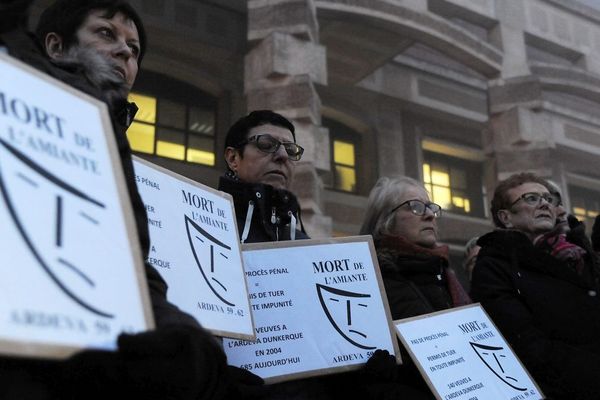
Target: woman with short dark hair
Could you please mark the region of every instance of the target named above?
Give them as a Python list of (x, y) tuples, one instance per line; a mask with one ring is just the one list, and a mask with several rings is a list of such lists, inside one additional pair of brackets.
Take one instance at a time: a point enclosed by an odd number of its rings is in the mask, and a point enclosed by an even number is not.
[(290, 190), (296, 162), (301, 159), (304, 149), (296, 143), (295, 129), (292, 123), (281, 115), (269, 110), (256, 110), (237, 120), (229, 130), (226, 137), (224, 154), (227, 165), (227, 171), (220, 179), (218, 189), (228, 193), (233, 197), (239, 232), (242, 243), (303, 239), (308, 237), (304, 230), (300, 217), (300, 207), (296, 197)]

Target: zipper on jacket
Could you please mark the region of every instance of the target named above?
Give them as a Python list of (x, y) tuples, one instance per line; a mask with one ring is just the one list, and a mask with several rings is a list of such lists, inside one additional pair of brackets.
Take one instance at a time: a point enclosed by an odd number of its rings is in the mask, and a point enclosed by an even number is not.
[(279, 225), (277, 220), (276, 211), (276, 207), (273, 206), (272, 208), (271, 219), (271, 224), (274, 225), (276, 240), (277, 241), (279, 241)]

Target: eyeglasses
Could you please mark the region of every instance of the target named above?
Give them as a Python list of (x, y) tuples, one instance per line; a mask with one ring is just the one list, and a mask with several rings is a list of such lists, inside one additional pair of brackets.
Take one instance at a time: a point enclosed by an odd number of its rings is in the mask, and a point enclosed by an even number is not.
[(282, 142), (268, 134), (262, 134), (253, 136), (239, 143), (239, 147), (240, 147), (249, 143), (254, 143), (259, 150), (268, 153), (273, 153), (277, 152), (280, 146), (283, 146), (290, 160), (296, 161), (300, 160), (304, 151), (304, 148), (293, 142)]
[(442, 213), (442, 209), (440, 205), (431, 202), (427, 203), (416, 199), (408, 200), (402, 203), (390, 211), (390, 214), (394, 213), (398, 209), (406, 204), (408, 204), (412, 213), (416, 215), (421, 216), (425, 214), (427, 209), (431, 210), (435, 218), (440, 217)]
[(526, 193), (522, 195), (513, 202), (510, 206), (512, 207), (521, 200), (522, 200), (527, 204), (531, 206), (536, 206), (540, 204), (542, 199), (551, 205), (555, 207), (561, 204), (561, 199), (557, 196), (550, 193), (541, 193), (529, 192), (531, 193)]

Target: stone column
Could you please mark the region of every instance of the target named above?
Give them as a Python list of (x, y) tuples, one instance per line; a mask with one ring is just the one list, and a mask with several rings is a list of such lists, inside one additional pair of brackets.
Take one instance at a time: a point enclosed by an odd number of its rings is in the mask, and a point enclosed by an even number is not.
[(500, 23), (491, 33), (491, 39), (494, 44), (503, 50), (503, 62), (501, 76), (497, 79), (490, 81), (489, 95), (490, 107), (490, 118), (486, 149), (489, 154), (494, 156), (497, 181), (502, 180), (514, 173), (525, 171), (533, 172), (546, 178), (556, 178), (557, 172), (553, 160), (556, 156), (552, 119), (539, 108), (542, 97), (542, 89), (539, 79), (533, 75), (528, 64), (525, 36), (526, 22), (526, 4), (522, 2), (496, 2), (496, 12)]
[(398, 112), (398, 106), (394, 104), (383, 102), (379, 103), (377, 109), (376, 118), (374, 118), (373, 124), (376, 128), (377, 140), (378, 171), (380, 176), (392, 176), (405, 175), (405, 164), (404, 135), (402, 123), (402, 117)]
[(303, 159), (296, 164), (296, 171), (292, 191), (298, 196), (302, 209), (302, 219), (309, 235), (314, 238), (331, 236), (331, 218), (323, 214), (322, 198), (323, 184), (320, 175), (330, 171), (328, 130), (321, 126), (321, 102), (314, 84), (327, 85), (326, 50), (319, 43), (319, 31), (314, 0), (249, 0), (248, 5), (248, 39), (251, 49), (245, 59), (245, 76), (244, 81), (248, 110), (271, 109), (291, 119), (296, 128), (296, 137), (299, 144), (305, 148)]

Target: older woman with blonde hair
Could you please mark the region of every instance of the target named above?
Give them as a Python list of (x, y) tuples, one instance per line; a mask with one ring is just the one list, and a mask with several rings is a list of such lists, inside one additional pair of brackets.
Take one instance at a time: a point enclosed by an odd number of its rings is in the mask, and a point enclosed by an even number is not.
[(470, 303), (470, 299), (456, 277), (455, 272), (448, 266), (448, 246), (438, 245), (438, 233), (437, 220), (442, 214), (442, 209), (438, 204), (431, 202), (427, 192), (421, 183), (409, 177), (398, 177), (394, 178), (382, 177), (378, 181), (369, 196), (366, 215), (361, 230), (361, 234), (372, 234), (393, 319), (399, 319), (428, 313)]
[[(415, 316), (470, 303), (469, 297), (448, 265), (448, 247), (438, 245), (437, 220), (442, 214), (441, 206), (430, 201), (427, 192), (421, 183), (409, 177), (381, 177), (371, 191), (368, 201), (367, 210), (360, 232), (360, 234), (372, 234), (393, 320)], [(412, 399), (433, 397), (407, 353), (403, 351), (404, 364), (396, 368), (392, 382), (409, 385), (415, 391), (409, 395), (400, 390), (386, 392), (386, 396), (380, 397), (376, 391), (386, 386), (374, 387), (372, 398), (401, 398)]]

